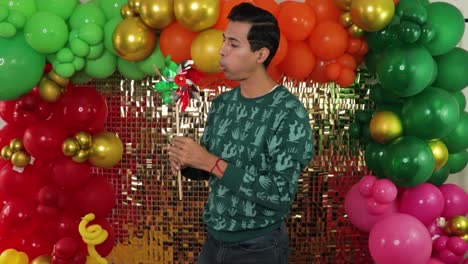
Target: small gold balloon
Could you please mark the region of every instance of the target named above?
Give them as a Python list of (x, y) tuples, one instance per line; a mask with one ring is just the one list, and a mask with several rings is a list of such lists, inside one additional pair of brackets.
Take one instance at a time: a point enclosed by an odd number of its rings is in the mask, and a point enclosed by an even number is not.
[(124, 18), (136, 16), (136, 13), (127, 5), (129, 4), (124, 4), (121, 6), (120, 13), (123, 19)]
[(442, 140), (436, 139), (435, 140), (431, 140), (427, 142), (429, 146), (431, 149), (435, 162), (434, 171), (437, 170), (445, 165), (448, 159), (449, 154), (446, 146), (443, 142)]
[(191, 56), (193, 60), (195, 65), (202, 71), (206, 73), (213, 73), (220, 72), (220, 68), (219, 64), (220, 56), (219, 52), (218, 52), (222, 45), (223, 41), (222, 31), (215, 29), (207, 29), (196, 36), (191, 45)]
[(392, 19), (394, 15), (395, 9), (395, 5), (393, 0), (352, 0), (351, 7), (350, 11), (353, 23), (365, 31), (372, 32), (378, 31), (384, 28), (389, 24)]
[(142, 1), (139, 8), (139, 12), (141, 20), (148, 26), (154, 29), (162, 29), (172, 23), (174, 19), (174, 14), (173, 7), (174, 5), (173, 0), (145, 0), (147, 1)]
[(467, 242), (468, 244), (468, 234), (465, 235), (461, 237), (461, 238)]
[(446, 232), (446, 234), (459, 236), (463, 236), (467, 234), (468, 234), (468, 219), (463, 216), (456, 216), (447, 221), (444, 231)]
[(139, 61), (144, 59), (152, 53), (156, 42), (156, 34), (147, 26), (143, 23), (139, 17), (127, 17), (118, 24), (113, 33), (113, 46), (120, 57), (128, 61)]
[(72, 156), (76, 155), (81, 148), (79, 142), (74, 138), (66, 138), (62, 144), (62, 152), (63, 152), (65, 156)]
[(67, 78), (65, 78), (59, 75), (53, 70), (52, 70), (47, 74), (48, 78), (56, 83), (60, 86), (62, 87), (66, 87), (68, 84), (69, 83), (69, 79)]
[(42, 255), (40, 256), (39, 256), (33, 259), (30, 263), (31, 264), (52, 264), (52, 261), (50, 256), (48, 255)]
[(369, 126), (370, 132), (373, 139), (378, 142), (383, 144), (387, 143), (392, 140), (397, 138), (402, 135), (403, 130), (401, 121), (397, 114), (387, 111), (383, 111), (379, 112), (376, 112), (371, 119)]
[(351, 36), (355, 38), (358, 38), (363, 36), (364, 32), (363, 30), (356, 25), (354, 24), (352, 24), (348, 29), (348, 31), (350, 35)]
[(348, 27), (352, 25), (352, 23), (351, 14), (348, 12), (346, 12), (342, 14), (339, 19), (340, 24), (344, 27)]
[(142, 1), (147, 1), (145, 0), (129, 0), (128, 3), (129, 8), (132, 10), (136, 13), (138, 13), (138, 11), (141, 5)]
[(107, 168), (111, 168), (116, 164), (122, 159), (123, 151), (123, 145), (120, 139), (113, 133), (104, 131), (93, 135), (93, 137), (89, 160), (90, 163), (97, 167)]
[(12, 155), (13, 155), (13, 153), (10, 147), (10, 146), (7, 145), (5, 146), (1, 149), (1, 157), (5, 160), (10, 160)]
[(12, 152), (14, 152), (19, 151), (24, 149), (23, 143), (21, 139), (17, 138), (11, 140), (9, 145)]
[(83, 149), (89, 149), (91, 145), (92, 141), (92, 135), (86, 132), (79, 132), (75, 134), (75, 138), (78, 142), (82, 150)]
[(38, 90), (40, 96), (44, 101), (49, 102), (57, 102), (60, 98), (62, 94), (62, 89), (58, 84), (51, 80), (47, 78), (44, 78), (40, 83)]
[(89, 159), (89, 150), (85, 149), (80, 149), (77, 154), (72, 157), (72, 160), (78, 163), (82, 163)]
[(345, 11), (349, 11), (351, 7), (351, 0), (334, 0), (336, 6), (340, 8), (340, 9)]
[(174, 0), (174, 13), (176, 18), (179, 23), (188, 29), (192, 31), (197, 32), (207, 29), (214, 25), (217, 21), (219, 16), (220, 10), (220, 0)]
[(11, 159), (12, 164), (17, 167), (24, 167), (28, 164), (29, 164), (31, 159), (29, 154), (23, 151), (17, 151), (12, 154)]

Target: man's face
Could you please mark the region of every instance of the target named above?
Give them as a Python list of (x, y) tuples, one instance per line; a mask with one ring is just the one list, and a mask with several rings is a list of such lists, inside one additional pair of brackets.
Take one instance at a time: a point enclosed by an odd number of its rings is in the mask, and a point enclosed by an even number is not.
[(234, 22), (230, 21), (223, 35), (223, 44), (220, 49), (219, 52), (221, 56), (220, 63), (220, 67), (227, 79), (239, 81), (243, 80), (249, 77), (257, 65), (258, 52), (252, 52), (247, 37), (249, 31), (251, 27), (251, 24), (242, 22)]

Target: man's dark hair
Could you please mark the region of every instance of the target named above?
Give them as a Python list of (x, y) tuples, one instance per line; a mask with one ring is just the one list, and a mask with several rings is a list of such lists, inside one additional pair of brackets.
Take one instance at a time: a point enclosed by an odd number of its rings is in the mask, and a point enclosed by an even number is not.
[(240, 22), (244, 22), (252, 24), (247, 37), (252, 51), (254, 52), (259, 50), (264, 47), (268, 49), (270, 53), (268, 57), (263, 63), (266, 69), (267, 68), (277, 51), (279, 44), (280, 32), (277, 20), (270, 12), (255, 6), (249, 3), (244, 2), (232, 8), (231, 12), (229, 13), (228, 18), (231, 21)]

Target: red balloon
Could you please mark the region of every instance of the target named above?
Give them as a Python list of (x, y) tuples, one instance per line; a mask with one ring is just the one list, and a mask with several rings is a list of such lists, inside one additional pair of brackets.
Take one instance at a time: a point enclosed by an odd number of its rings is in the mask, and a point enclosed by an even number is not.
[(269, 12), (274, 16), (277, 17), (279, 13), (280, 7), (274, 0), (253, 0), (253, 4), (256, 6), (268, 11)]
[(316, 15), (317, 21), (322, 21), (327, 20), (338, 21), (339, 18), (342, 12), (335, 4), (333, 0), (306, 0), (305, 2), (310, 6), (311, 6), (314, 11)]
[(57, 264), (85, 264), (86, 260), (86, 254), (83, 248), (81, 248), (78, 240), (68, 237), (66, 237), (61, 239), (54, 245), (52, 255), (51, 253), (52, 259), (52, 263)]
[(279, 64), (285, 57), (287, 53), (288, 47), (288, 41), (285, 36), (281, 31), (280, 34), (280, 40), (278, 48), (275, 55), (271, 61), (270, 64), (271, 66), (275, 66)]
[(308, 46), (304, 41), (288, 41), (288, 50), (287, 54), (283, 60), (278, 66), (280, 71), (284, 71), (285, 75), (294, 79), (301, 80), (305, 79), (311, 73), (314, 68), (315, 64), (315, 57), (314, 55)]
[(62, 155), (62, 144), (65, 139), (69, 136), (62, 125), (57, 122), (51, 121), (42, 121), (29, 126), (26, 130), (24, 134), (23, 141), (24, 146), (28, 153), (35, 158), (41, 160), (48, 161), (52, 161), (61, 155)]
[(55, 242), (47, 238), (51, 233), (55, 233), (54, 230), (46, 230), (48, 231), (41, 230), (41, 232), (35, 232), (25, 237), (19, 238), (19, 247), (21, 251), (26, 253), (31, 260), (39, 256), (51, 253)]
[(74, 161), (69, 157), (61, 156), (56, 160), (53, 168), (52, 179), (54, 183), (61, 187), (68, 188), (78, 188), (82, 186), (88, 182), (90, 178), (91, 174), (91, 166), (89, 162), (78, 163)]
[(77, 190), (74, 195), (74, 203), (81, 215), (85, 215), (89, 213), (94, 213), (98, 217), (103, 217), (107, 216), (115, 205), (116, 201), (116, 195), (115, 190), (113, 186), (108, 180), (101, 176), (97, 175), (93, 175), (91, 180), (83, 187)]
[(38, 93), (32, 91), (17, 99), (16, 102), (15, 108), (13, 112), (13, 119), (16, 124), (27, 127), (28, 126), (39, 121), (48, 119), (53, 114), (54, 105), (46, 102), (42, 99)]
[(328, 79), (333, 81), (337, 80), (340, 74), (343, 66), (338, 63), (331, 63), (326, 66), (326, 75)]
[(217, 23), (212, 27), (223, 31), (226, 27), (229, 21), (228, 18), (227, 18), (232, 8), (237, 5), (243, 2), (248, 2), (252, 3), (254, 1), (252, 0), (229, 0), (222, 2), (221, 5), (219, 17)]
[(160, 49), (164, 56), (171, 56), (171, 60), (179, 64), (186, 60), (190, 59), (191, 57), (190, 51), (192, 42), (198, 34), (189, 30), (176, 21), (162, 30), (159, 40)]
[(0, 212), (0, 234), (14, 236), (18, 237), (25, 236), (30, 234), (36, 229), (39, 224), (39, 219), (36, 214), (34, 205), (32, 200), (26, 200), (15, 198), (5, 203), (3, 207)]
[(93, 87), (78, 86), (71, 89), (66, 92), (61, 99), (58, 108), (58, 118), (74, 133), (83, 131), (91, 133), (95, 133), (103, 130), (105, 122), (107, 118), (108, 112), (107, 104), (105, 98)]
[(325, 83), (330, 81), (327, 76), (326, 73), (326, 66), (334, 61), (329, 61), (317, 59), (316, 62), (316, 64), (312, 72), (310, 73), (309, 78), (314, 81), (317, 82), (321, 83)]
[(289, 41), (298, 40), (304, 40), (308, 37), (315, 25), (316, 21), (315, 13), (312, 8), (308, 4), (298, 2), (290, 1), (280, 3), (280, 10), (278, 15), (278, 19), (279, 27)]
[(56, 223), (56, 227), (57, 233), (59, 237), (71, 237), (76, 239), (80, 239), (81, 237), (79, 233), (78, 226), (83, 216), (71, 209), (69, 210), (64, 210), (58, 217)]
[(5, 165), (0, 172), (0, 196), (3, 200), (7, 200), (12, 199), (16, 197), (27, 197), (32, 200), (42, 183), (41, 178), (37, 176), (37, 174), (32, 165), (27, 165), (22, 172), (19, 171), (13, 168), (13, 166), (10, 162), (9, 164)]
[(5, 125), (0, 129), (0, 149), (9, 144), (12, 139), (18, 138), (22, 139), (24, 134), (25, 128), (19, 126), (15, 124), (11, 124), (9, 123)]
[(337, 22), (328, 20), (318, 23), (312, 31), (308, 40), (310, 46), (313, 52), (317, 57), (322, 59), (327, 60), (335, 59), (344, 54), (348, 46), (348, 32)]
[(14, 123), (13, 114), (16, 104), (16, 100), (11, 100), (7, 101), (0, 101), (0, 118), (4, 120), (5, 122), (10, 124)]
[(354, 82), (355, 78), (355, 72), (352, 70), (348, 68), (343, 67), (337, 80), (336, 79), (336, 83), (340, 85), (342, 87), (348, 87)]

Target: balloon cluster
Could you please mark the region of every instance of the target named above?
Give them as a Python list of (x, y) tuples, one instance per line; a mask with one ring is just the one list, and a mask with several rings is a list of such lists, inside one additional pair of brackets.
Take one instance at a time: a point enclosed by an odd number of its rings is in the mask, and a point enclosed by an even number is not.
[(9, 145), (4, 146), (1, 150), (1, 155), (4, 160), (11, 160), (11, 162), (14, 166), (19, 167), (24, 167), (31, 162), (31, 158), (29, 154), (26, 152), (23, 144), (21, 139), (16, 138), (11, 140)]

